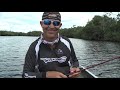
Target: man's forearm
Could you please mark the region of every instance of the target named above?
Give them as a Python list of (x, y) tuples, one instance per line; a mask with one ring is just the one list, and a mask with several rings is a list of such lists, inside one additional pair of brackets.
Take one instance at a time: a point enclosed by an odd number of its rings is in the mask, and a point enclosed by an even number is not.
[(72, 67), (79, 67), (79, 62), (77, 60), (75, 63), (74, 61)]

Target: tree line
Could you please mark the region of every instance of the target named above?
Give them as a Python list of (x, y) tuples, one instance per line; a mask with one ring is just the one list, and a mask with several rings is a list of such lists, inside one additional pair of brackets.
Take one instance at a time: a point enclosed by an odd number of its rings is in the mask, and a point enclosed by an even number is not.
[(1, 30), (0, 32), (0, 36), (41, 36), (39, 35), (43, 32), (39, 31), (31, 31), (27, 33), (20, 32), (16, 32), (10, 31)]
[(72, 38), (76, 38), (90, 40), (97, 40), (112, 41), (116, 41), (120, 42), (120, 14), (118, 13), (116, 17), (112, 18), (114, 17), (111, 17), (112, 13), (107, 13), (102, 16), (100, 16), (98, 15), (94, 16), (92, 20), (87, 22), (86, 26), (82, 27), (78, 26), (79, 27), (74, 27), (74, 26), (71, 28), (69, 28), (61, 29), (60, 33), (65, 36)]
[[(60, 34), (69, 38), (76, 38), (90, 40), (99, 40), (114, 41), (118, 41), (119, 43), (120, 39), (120, 16), (119, 12), (117, 16), (113, 18), (112, 16), (111, 18), (112, 13), (105, 13), (103, 16), (95, 15), (91, 21), (88, 21), (86, 25), (84, 26), (77, 26), (77, 28), (74, 24), (73, 27), (69, 28), (66, 28), (60, 29)], [(0, 31), (0, 36), (38, 36), (43, 32), (39, 31), (33, 31), (26, 33), (20, 32), (4, 31)]]

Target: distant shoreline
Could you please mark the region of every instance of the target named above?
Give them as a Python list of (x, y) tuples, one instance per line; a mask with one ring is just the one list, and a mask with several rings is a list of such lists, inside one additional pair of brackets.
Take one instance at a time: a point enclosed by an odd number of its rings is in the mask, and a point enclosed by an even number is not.
[(0, 36), (38, 36), (43, 32), (39, 31), (33, 31), (26, 33), (22, 32), (18, 32), (8, 31), (0, 31)]

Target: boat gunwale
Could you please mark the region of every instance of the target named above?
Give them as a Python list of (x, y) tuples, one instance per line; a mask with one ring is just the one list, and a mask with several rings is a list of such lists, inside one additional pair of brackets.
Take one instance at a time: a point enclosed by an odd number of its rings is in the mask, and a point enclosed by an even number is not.
[(98, 77), (88, 70), (84, 68), (86, 67), (80, 66), (80, 68), (85, 69), (86, 72), (95, 78), (99, 78)]

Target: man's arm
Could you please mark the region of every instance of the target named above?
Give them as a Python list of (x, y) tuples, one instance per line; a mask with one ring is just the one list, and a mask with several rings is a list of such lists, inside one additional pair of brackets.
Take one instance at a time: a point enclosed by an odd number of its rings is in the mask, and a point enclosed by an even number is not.
[(70, 75), (67, 77), (72, 78), (78, 78), (80, 74), (81, 70), (80, 72), (79, 63), (79, 62), (76, 56), (72, 43), (70, 41), (71, 53), (71, 57), (70, 61), (72, 66), (70, 69)]
[(71, 56), (70, 61), (72, 65), (72, 67), (79, 67), (79, 63), (74, 50), (72, 43), (70, 41), (71, 52)]
[(36, 46), (35, 42), (31, 44), (27, 52), (25, 59), (25, 63), (24, 64), (22, 77), (25, 78), (41, 78), (44, 77), (42, 78), (46, 77), (46, 72), (36, 72), (35, 66), (37, 65), (36, 62), (35, 48), (35, 44)]

